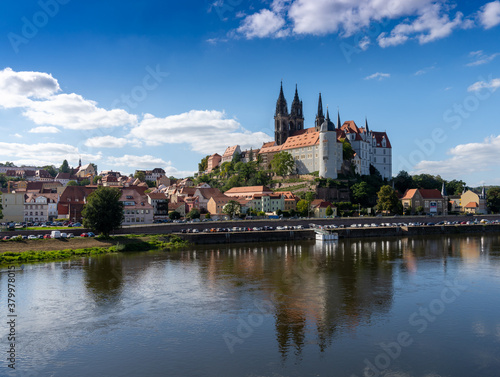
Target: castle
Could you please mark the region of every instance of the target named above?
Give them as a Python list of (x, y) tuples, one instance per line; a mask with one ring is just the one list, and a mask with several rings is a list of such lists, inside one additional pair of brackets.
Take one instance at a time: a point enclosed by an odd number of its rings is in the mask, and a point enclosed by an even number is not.
[(358, 127), (355, 122), (351, 120), (341, 123), (339, 111), (337, 115), (337, 125), (330, 119), (329, 110), (324, 114), (321, 92), (319, 95), (318, 106), (314, 127), (304, 128), (303, 102), (300, 100), (297, 85), (289, 113), (283, 90), (283, 85), (281, 85), (274, 116), (275, 124), (275, 134), (274, 141), (264, 143), (260, 149), (241, 151), (238, 145), (227, 148), (223, 155), (215, 154), (209, 157), (207, 173), (211, 172), (215, 167), (227, 161), (232, 161), (235, 154), (240, 155), (241, 161), (248, 162), (258, 156), (263, 166), (268, 167), (275, 154), (281, 151), (285, 151), (291, 154), (295, 161), (295, 174), (303, 175), (318, 171), (320, 177), (336, 179), (343, 166), (343, 144), (346, 140), (352, 147), (355, 153), (352, 161), (358, 174), (363, 175), (370, 175), (370, 165), (379, 171), (383, 178), (392, 179), (392, 147), (386, 132), (370, 131), (366, 117), (364, 127)]
[(343, 140), (348, 140), (356, 154), (353, 159), (358, 174), (365, 175), (370, 174), (370, 165), (377, 169), (383, 178), (391, 179), (392, 175), (392, 148), (386, 132), (370, 131), (366, 118), (364, 127), (358, 127), (354, 121), (347, 121), (342, 124), (340, 120), (340, 113), (337, 114), (337, 126), (331, 121), (328, 109), (325, 117), (323, 107), (321, 93), (319, 94), (318, 107), (314, 127), (304, 129), (303, 104), (299, 97), (297, 86), (289, 114), (286, 100), (283, 91), (282, 83), (276, 105), (275, 118), (275, 142), (264, 143), (258, 154), (263, 157), (264, 163), (270, 162), (274, 154), (283, 151), (290, 153), (295, 159), (297, 174), (308, 174), (319, 170), (319, 177), (335, 179), (342, 167), (343, 159)]

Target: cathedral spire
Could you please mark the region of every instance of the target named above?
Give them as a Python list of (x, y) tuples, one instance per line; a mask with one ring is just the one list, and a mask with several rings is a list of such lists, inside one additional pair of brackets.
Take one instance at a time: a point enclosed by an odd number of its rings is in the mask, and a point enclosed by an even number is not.
[(276, 104), (276, 114), (274, 115), (288, 115), (287, 105), (285, 97), (284, 98), (283, 87), (282, 83), (281, 81), (280, 92), (279, 97)]
[(318, 108), (318, 110), (315, 123), (315, 127), (316, 131), (319, 131), (321, 127), (321, 126), (325, 120), (322, 103), (322, 100), (321, 93), (319, 93)]
[(367, 123), (367, 118), (365, 115), (365, 129), (367, 133), (369, 132), (368, 121)]
[(322, 101), (322, 98), (321, 93), (319, 93), (318, 108), (317, 116), (320, 117), (324, 117)]
[(339, 109), (338, 111), (338, 115), (337, 122), (338, 126), (336, 126), (340, 129), (342, 125), (341, 123)]

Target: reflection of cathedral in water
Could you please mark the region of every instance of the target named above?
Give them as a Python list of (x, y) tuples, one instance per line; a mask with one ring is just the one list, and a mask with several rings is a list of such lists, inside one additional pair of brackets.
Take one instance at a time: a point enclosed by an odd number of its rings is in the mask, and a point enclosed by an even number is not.
[[(379, 262), (389, 258), (388, 251), (379, 243), (369, 241), (355, 242), (342, 242), (285, 244), (274, 246), (234, 249), (229, 249), (227, 254), (216, 251), (209, 252), (208, 271), (207, 281), (212, 282), (214, 289), (218, 289), (216, 281), (219, 276), (231, 273), (240, 278), (244, 278), (260, 285), (274, 308), (274, 316), (277, 342), (282, 355), (285, 359), (291, 349), (299, 357), (305, 344), (316, 343), (322, 351), (331, 345), (337, 333), (352, 332), (361, 324), (368, 322), (372, 316), (385, 313), (389, 310), (392, 300), (392, 264)], [(221, 254), (225, 254), (222, 264), (215, 262)], [(315, 340), (311, 339), (311, 331), (314, 335)]]

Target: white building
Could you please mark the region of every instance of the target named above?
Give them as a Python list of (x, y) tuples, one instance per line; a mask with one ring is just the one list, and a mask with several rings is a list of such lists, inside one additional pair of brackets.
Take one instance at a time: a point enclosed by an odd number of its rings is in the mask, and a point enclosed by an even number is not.
[(357, 168), (357, 173), (361, 175), (370, 175), (370, 165), (373, 165), (380, 173), (383, 178), (391, 179), (392, 175), (392, 148), (386, 132), (382, 132), (370, 131), (366, 119), (365, 122), (365, 127), (358, 127), (354, 121), (345, 121), (341, 128), (356, 154), (359, 159), (354, 162)]
[(43, 194), (29, 193), (25, 195), (24, 210), (24, 222), (45, 222), (55, 220), (58, 216), (57, 206), (59, 199), (59, 194)]

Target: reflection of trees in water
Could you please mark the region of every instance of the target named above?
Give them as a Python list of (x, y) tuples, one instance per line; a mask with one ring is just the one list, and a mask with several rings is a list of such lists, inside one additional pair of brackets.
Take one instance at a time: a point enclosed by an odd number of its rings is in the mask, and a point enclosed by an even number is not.
[(84, 267), (85, 277), (85, 284), (87, 289), (96, 303), (103, 301), (113, 301), (117, 300), (123, 287), (123, 274), (122, 259), (120, 255), (103, 255), (89, 258), (85, 269)]

